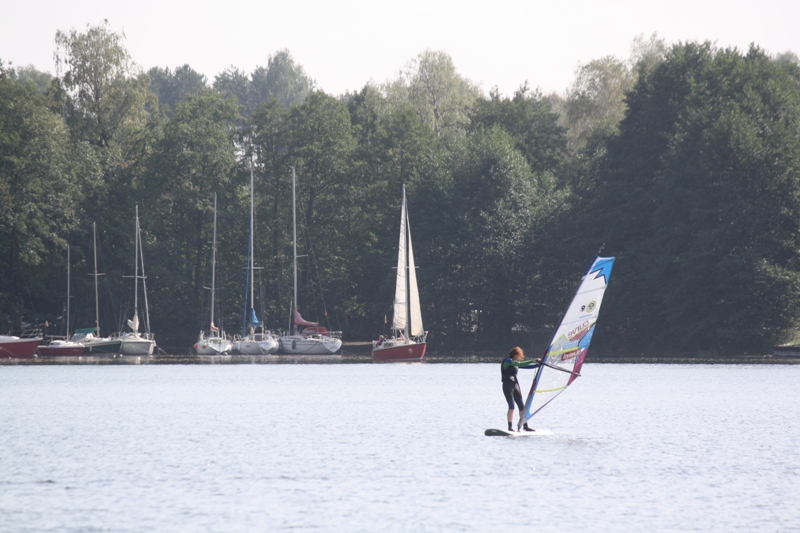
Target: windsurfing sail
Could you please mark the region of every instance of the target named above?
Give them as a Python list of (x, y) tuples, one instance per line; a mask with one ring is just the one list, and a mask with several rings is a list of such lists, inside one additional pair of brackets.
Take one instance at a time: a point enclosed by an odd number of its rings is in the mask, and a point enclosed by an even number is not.
[(585, 275), (559, 326), (535, 376), (519, 423), (520, 427), (562, 392), (578, 377), (594, 332), (601, 304), (611, 273), (615, 258), (597, 256)]

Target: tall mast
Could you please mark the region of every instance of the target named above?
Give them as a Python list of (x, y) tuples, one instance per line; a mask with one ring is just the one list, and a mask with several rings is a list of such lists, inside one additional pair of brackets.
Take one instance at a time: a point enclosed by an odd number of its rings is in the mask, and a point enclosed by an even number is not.
[(134, 276), (135, 282), (134, 305), (134, 320), (138, 321), (138, 281), (139, 277), (138, 273), (139, 257), (139, 228), (138, 205), (136, 205), (135, 212), (135, 271)]
[(97, 271), (97, 258), (96, 235), (96, 222), (93, 222), (93, 233), (94, 263), (94, 272), (95, 298), (96, 320), (96, 333), (98, 337), (100, 337), (99, 316), (99, 298), (98, 281), (97, 279), (99, 275)]
[(216, 240), (217, 206), (217, 195), (215, 192), (214, 197), (214, 210), (213, 227), (212, 250), (212, 271), (211, 304), (211, 325), (214, 326), (215, 288), (215, 274), (216, 252)]
[[(293, 190), (293, 235), (293, 247), (294, 285), (293, 300), (295, 310), (298, 306), (298, 302), (297, 298), (298, 294), (297, 283), (297, 247), (296, 224), (296, 180), (295, 167), (292, 167), (293, 181), (292, 180)], [(293, 320), (293, 330), (297, 330)]]
[(406, 296), (405, 309), (406, 313), (405, 338), (411, 340), (411, 300), (410, 277), (408, 255), (408, 210), (406, 200), (405, 186), (403, 183), (403, 203), (404, 231), (402, 238), (405, 244), (404, 251), (404, 264), (406, 271), (405, 284), (406, 282)]
[[(138, 239), (139, 257), (141, 265), (141, 277), (143, 284), (143, 291), (145, 311), (144, 318), (144, 322), (145, 332), (149, 334), (150, 332), (149, 310), (146, 287), (146, 276), (145, 271), (140, 227), (138, 219), (138, 212), (137, 214), (137, 231)], [(138, 211), (138, 205), (136, 210)]]
[(254, 246), (254, 239), (253, 235), (254, 229), (254, 182), (253, 165), (251, 160), (251, 196), (250, 229), (250, 255), (249, 259), (250, 277), (250, 297), (251, 309), (254, 309), (254, 282), (253, 278), (254, 274), (254, 263), (253, 259), (254, 251), (253, 244)]
[(66, 321), (66, 335), (68, 339), (70, 334), (69, 332), (70, 316), (70, 254), (70, 247), (68, 244), (67, 251), (67, 298)]

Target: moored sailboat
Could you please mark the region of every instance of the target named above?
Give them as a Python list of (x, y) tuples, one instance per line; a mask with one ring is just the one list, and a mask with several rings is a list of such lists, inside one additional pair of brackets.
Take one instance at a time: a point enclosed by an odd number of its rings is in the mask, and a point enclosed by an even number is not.
[(237, 353), (249, 355), (265, 355), (277, 353), (280, 345), (279, 340), (264, 328), (263, 322), (258, 320), (254, 306), (255, 302), (254, 295), (254, 271), (258, 267), (254, 267), (254, 180), (253, 169), (251, 164), (251, 200), (249, 242), (247, 276), (250, 292), (250, 307), (245, 309), (244, 326), (245, 332), (242, 337), (237, 338), (232, 347)]
[[(79, 356), (83, 354), (84, 347), (81, 343), (63, 339), (52, 339), (49, 343), (40, 345), (36, 348), (36, 353), (41, 356)], [(66, 313), (66, 325), (65, 323), (66, 338), (69, 339), (70, 323), (71, 276), (70, 261), (70, 248), (68, 244), (67, 249), (67, 290)]]
[(22, 337), (9, 335), (0, 335), (0, 358), (29, 358), (34, 356), (38, 346), (42, 343), (43, 338), (37, 333), (30, 336), (23, 335)]
[(340, 349), (342, 342), (340, 338), (340, 332), (332, 332), (315, 322), (306, 321), (300, 314), (298, 308), (297, 265), (297, 236), (296, 213), (296, 178), (294, 166), (292, 167), (293, 205), (293, 241), (294, 289), (292, 307), (293, 326), (291, 333), (280, 337), (280, 352), (286, 354), (327, 355), (333, 355)]
[[(142, 250), (141, 235), (137, 204), (135, 218), (135, 248), (134, 299), (134, 313), (132, 319), (127, 319), (127, 324), (131, 331), (120, 333), (116, 335), (121, 341), (120, 351), (121, 355), (152, 355), (156, 345), (153, 335), (150, 331), (149, 311), (147, 299), (146, 280)], [(139, 333), (138, 302), (138, 279), (142, 279), (144, 302), (144, 333)], [(141, 276), (138, 272), (141, 264)]]
[(198, 355), (220, 355), (227, 354), (232, 348), (232, 342), (226, 338), (225, 333), (216, 327), (214, 320), (216, 287), (215, 289), (216, 257), (216, 233), (217, 211), (217, 196), (215, 192), (214, 199), (214, 214), (213, 227), (212, 250), (212, 279), (210, 291), (211, 291), (211, 304), (209, 334), (207, 337), (203, 331), (200, 332), (197, 342), (193, 346)]
[(91, 328), (87, 328), (77, 329), (70, 339), (71, 341), (80, 343), (84, 346), (83, 355), (104, 354), (116, 354), (120, 352), (121, 340), (109, 338), (105, 338), (100, 335), (99, 310), (99, 300), (98, 277), (105, 274), (97, 272), (97, 247), (96, 222), (93, 225), (94, 273), (89, 274), (94, 277), (95, 299), (95, 327)]
[(373, 341), (373, 349), (372, 353), (374, 362), (408, 362), (421, 361), (425, 354), (427, 333), (423, 327), (413, 251), (405, 190), (403, 185), (403, 196), (402, 200), (395, 297), (393, 309), (392, 336), (388, 338), (381, 337), (378, 341)]

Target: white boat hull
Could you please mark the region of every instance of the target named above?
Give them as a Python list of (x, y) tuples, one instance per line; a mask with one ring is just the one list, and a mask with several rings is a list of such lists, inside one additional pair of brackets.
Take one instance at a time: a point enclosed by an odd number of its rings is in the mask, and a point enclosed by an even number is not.
[(156, 344), (154, 340), (146, 339), (142, 338), (128, 339), (123, 338), (120, 347), (120, 354), (125, 355), (152, 355), (155, 349)]
[(233, 343), (227, 339), (211, 337), (212, 338), (207, 338), (199, 339), (195, 345), (195, 349), (198, 355), (221, 355), (229, 353), (233, 348)]
[(249, 355), (265, 355), (274, 354), (278, 352), (280, 344), (278, 338), (266, 335), (257, 334), (256, 338), (246, 338), (235, 342), (233, 346), (234, 351), (240, 354)]
[(287, 336), (280, 338), (280, 351), (284, 354), (297, 354), (322, 355), (335, 354), (341, 348), (342, 342), (340, 339), (325, 336), (305, 337), (301, 335)]

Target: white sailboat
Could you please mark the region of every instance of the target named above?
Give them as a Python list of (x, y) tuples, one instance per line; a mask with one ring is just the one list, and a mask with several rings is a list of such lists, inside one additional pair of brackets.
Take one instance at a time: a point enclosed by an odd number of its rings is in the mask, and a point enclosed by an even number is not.
[(77, 329), (70, 340), (84, 345), (83, 355), (104, 354), (115, 354), (120, 353), (121, 341), (119, 338), (107, 338), (101, 337), (99, 319), (99, 298), (98, 277), (104, 275), (103, 273), (98, 273), (97, 260), (97, 248), (96, 223), (93, 224), (94, 273), (89, 274), (94, 277), (95, 299), (95, 314), (96, 324), (94, 328), (89, 328)]
[(250, 305), (249, 310), (246, 314), (246, 321), (250, 331), (243, 337), (237, 337), (234, 342), (233, 349), (240, 354), (253, 355), (264, 355), (277, 353), (279, 346), (279, 340), (263, 327), (263, 322), (258, 320), (254, 306), (254, 270), (256, 270), (253, 257), (254, 245), (254, 184), (253, 169), (251, 164), (251, 200), (250, 223), (250, 235), (248, 259), (248, 276), (250, 292)]
[[(325, 355), (335, 354), (340, 348), (342, 343), (339, 332), (331, 332), (317, 323), (304, 320), (300, 314), (298, 308), (297, 269), (297, 240), (296, 217), (296, 178), (294, 166), (292, 167), (293, 181), (293, 223), (294, 271), (293, 316), (293, 326), (291, 334), (280, 336), (280, 353), (289, 354)], [(297, 329), (301, 325), (304, 329)]]
[(226, 338), (224, 331), (220, 332), (219, 328), (217, 328), (214, 321), (215, 301), (215, 281), (216, 259), (216, 234), (217, 212), (217, 196), (215, 192), (214, 199), (214, 213), (213, 228), (212, 251), (212, 268), (211, 297), (211, 305), (209, 335), (205, 335), (204, 331), (200, 332), (197, 342), (193, 345), (198, 355), (218, 355), (227, 354), (232, 348), (232, 342)]
[[(118, 333), (118, 337), (121, 341), (120, 351), (121, 355), (152, 355), (156, 345), (153, 335), (150, 331), (149, 312), (147, 299), (146, 286), (139, 220), (137, 204), (135, 219), (135, 245), (134, 302), (134, 313), (132, 319), (127, 320), (127, 324), (131, 331)], [(144, 300), (145, 318), (144, 324), (145, 332), (139, 333), (138, 300), (138, 279), (142, 280)], [(141, 264), (141, 276), (138, 272)]]
[(403, 185), (403, 196), (402, 200), (396, 283), (392, 328), (393, 336), (373, 342), (373, 362), (399, 362), (420, 361), (425, 355), (427, 333), (423, 327), (413, 251), (405, 190)]

